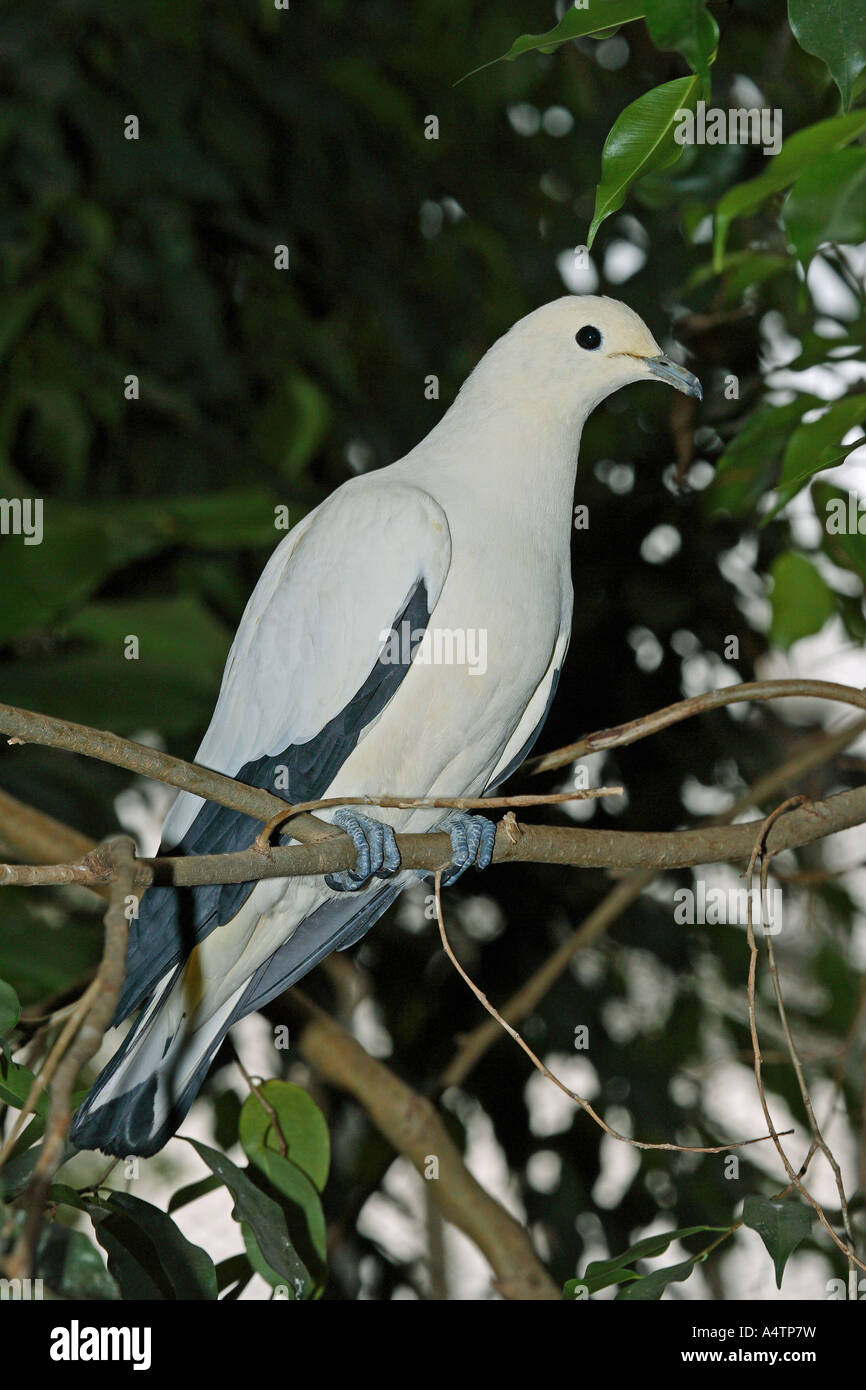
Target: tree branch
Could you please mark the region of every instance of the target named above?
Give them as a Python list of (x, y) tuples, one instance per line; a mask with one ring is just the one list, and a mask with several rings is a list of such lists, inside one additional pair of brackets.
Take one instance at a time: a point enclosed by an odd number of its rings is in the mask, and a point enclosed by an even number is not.
[[(631, 872), (613, 887), (569, 937), (565, 939), (509, 999), (502, 1009), (504, 1019), (515, 1026), (534, 1009), (564, 971), (575, 954), (603, 933), (657, 876), (654, 870), (640, 869)], [(728, 825), (744, 812), (776, 795), (792, 780), (811, 771), (841, 752), (866, 730), (866, 720), (861, 719), (817, 741), (811, 738), (782, 764), (760, 778), (724, 812), (706, 822), (710, 825)], [(461, 1038), (451, 1061), (439, 1079), (438, 1089), (462, 1084), (479, 1060), (503, 1034), (494, 1019), (485, 1019)]]
[(595, 732), (574, 743), (527, 761), (523, 767), (535, 775), (568, 765), (587, 754), (633, 743), (698, 714), (736, 703), (768, 701), (777, 698), (817, 698), (845, 704), (866, 710), (866, 692), (843, 684), (807, 679), (788, 679), (745, 683), (699, 694), (624, 724)]
[(7, 1261), (7, 1273), (10, 1278), (32, 1278), (43, 1211), (54, 1175), (64, 1161), (66, 1140), (72, 1112), (71, 1096), (80, 1070), (97, 1051), (113, 1014), (123, 984), (128, 930), (124, 901), (132, 891), (134, 856), (134, 844), (128, 837), (120, 837), (98, 847), (93, 856), (100, 854), (112, 873), (110, 900), (105, 916), (105, 946), (98, 976), (87, 996), (88, 1003), (82, 1014), (77, 1034), (58, 1064), (51, 1083), (48, 1121), (39, 1159), (24, 1197), (25, 1221), (17, 1242)]
[[(533, 862), (587, 868), (671, 870), (705, 863), (748, 861), (754, 838), (754, 821), (742, 825), (663, 832), (627, 832), (519, 824), (514, 839), (514, 824), (497, 826), (493, 863)], [(136, 860), (134, 885), (141, 890), (151, 884), (180, 887), (320, 875), (355, 866), (356, 854), (350, 840), (341, 833), (331, 841), (272, 847), (265, 852), (251, 849), (222, 854)], [(816, 802), (773, 825), (766, 848), (770, 855), (812, 843), (866, 821), (866, 785)], [(110, 880), (105, 866), (88, 855), (75, 864), (39, 866), (0, 865), (0, 886), (12, 884), (38, 886), (74, 883), (90, 887), (104, 885)], [(400, 835), (395, 838), (404, 868), (433, 872), (450, 864), (451, 844), (446, 832)]]
[[(0, 731), (10, 736), (10, 742), (18, 744), (32, 743), (94, 758), (184, 790), (265, 822), (282, 810), (291, 811), (289, 803), (264, 789), (246, 784), (214, 771), (108, 732), (0, 703)], [(301, 842), (314, 842), (323, 838), (343, 836), (343, 831), (311, 816), (299, 815), (293, 826), (293, 836)]]
[[(472, 1177), (433, 1104), (409, 1088), (384, 1065), (367, 1054), (360, 1044), (297, 989), (291, 991), (291, 1000), (300, 1004), (308, 1018), (298, 1041), (299, 1051), (323, 1079), (355, 1097), (385, 1138), (412, 1163), (426, 1181), (428, 1192), (446, 1218), (464, 1232), (485, 1255), (494, 1273), (497, 1289), (505, 1299), (525, 1301), (560, 1300), (560, 1292), (536, 1257), (526, 1230)], [(432, 1158), (438, 1161), (438, 1177), (428, 1177)]]

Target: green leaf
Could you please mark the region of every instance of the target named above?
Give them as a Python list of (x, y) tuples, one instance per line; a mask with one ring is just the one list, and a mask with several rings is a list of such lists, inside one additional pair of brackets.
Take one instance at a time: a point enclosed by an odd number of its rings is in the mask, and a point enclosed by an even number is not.
[(866, 584), (866, 511), (856, 493), (838, 491), (828, 484), (815, 483), (811, 490), (812, 501), (817, 516), (822, 525), (824, 550), (834, 563), (855, 573)]
[(774, 583), (770, 598), (772, 612), (771, 639), (786, 651), (798, 640), (819, 631), (835, 610), (835, 596), (813, 564), (804, 555), (791, 551), (776, 557), (770, 572)]
[(763, 405), (754, 410), (739, 433), (728, 445), (717, 465), (716, 476), (706, 494), (706, 504), (710, 512), (725, 511), (738, 516), (755, 508), (774, 480), (777, 459), (794, 426), (800, 422), (804, 413), (826, 403), (816, 396), (802, 396), (783, 406)]
[(718, 269), (714, 264), (704, 263), (693, 269), (686, 282), (686, 289), (698, 288), (721, 274), (723, 278), (721, 291), (727, 304), (737, 304), (746, 291), (750, 291), (766, 280), (783, 272), (791, 272), (793, 268), (790, 256), (753, 250), (744, 250), (725, 256)]
[(549, 52), (566, 42), (595, 33), (607, 30), (643, 17), (647, 8), (641, 0), (589, 0), (585, 8), (570, 8), (559, 23), (552, 29), (540, 34), (526, 34), (515, 40), (506, 53), (479, 66), (464, 75), (459, 81), (463, 81), (481, 71), (502, 61), (513, 61), (524, 54), (533, 51)]
[(811, 1230), (813, 1218), (808, 1208), (796, 1201), (784, 1200), (772, 1200), (759, 1196), (750, 1195), (745, 1199), (743, 1213), (744, 1224), (759, 1234), (774, 1262), (777, 1288), (781, 1289), (783, 1273), (789, 1257)]
[(837, 466), (856, 448), (862, 443), (862, 437), (843, 445), (840, 438), (862, 423), (866, 416), (866, 393), (843, 398), (832, 405), (819, 419), (799, 425), (790, 436), (783, 458), (781, 473), (777, 483), (778, 496), (775, 505), (762, 517), (761, 526), (765, 526), (799, 493), (812, 477), (818, 473)]
[(220, 1179), (212, 1174), (207, 1177), (186, 1185), (173, 1193), (169, 1199), (168, 1210), (170, 1214), (186, 1205), (211, 1192), (217, 1190), (222, 1185)]
[(842, 451), (842, 457), (855, 447), (854, 443), (848, 446), (841, 446), (841, 439), (854, 428), (866, 422), (866, 393), (858, 393), (836, 401), (816, 420), (799, 425), (793, 432), (785, 448), (779, 485), (785, 486), (832, 465), (831, 461), (819, 461), (827, 450)]
[[(286, 500), (257, 490), (237, 490), (215, 493), (209, 496), (188, 496), (174, 499), (156, 507), (141, 509), (150, 523), (159, 525), (170, 538), (183, 545), (205, 550), (238, 549), (244, 547), (273, 546), (286, 533), (275, 528), (275, 506)], [(300, 508), (297, 516), (292, 516), (293, 523), (302, 517)]]
[(803, 49), (823, 61), (828, 68), (840, 92), (843, 108), (847, 111), (851, 104), (854, 82), (866, 66), (866, 8), (857, 0), (788, 0), (789, 22), (795, 37)]
[(242, 1253), (228, 1257), (217, 1264), (216, 1269), (218, 1288), (221, 1293), (232, 1285), (236, 1285), (233, 1297), (237, 1296), (249, 1282), (254, 1272), (246, 1255)]
[(117, 1280), (124, 1299), (213, 1300), (218, 1296), (214, 1265), (206, 1251), (187, 1240), (169, 1215), (151, 1204), (124, 1192), (111, 1192), (104, 1201), (87, 1201), (86, 1205), (99, 1242), (107, 1251), (109, 1270)]
[(36, 1276), (43, 1279), (52, 1293), (63, 1299), (103, 1301), (117, 1301), (121, 1296), (117, 1283), (107, 1270), (96, 1248), (84, 1233), (54, 1222), (43, 1229), (37, 1248), (36, 1263)]
[(779, 485), (777, 500), (770, 510), (765, 513), (759, 524), (759, 528), (766, 526), (806, 485), (811, 478), (818, 473), (837, 466), (844, 461), (853, 450), (861, 446), (862, 438), (849, 445), (827, 446), (810, 467), (783, 486)]
[(866, 238), (866, 148), (857, 147), (835, 151), (808, 167), (796, 181), (783, 206), (782, 214), (787, 234), (800, 260), (807, 266), (822, 243), (858, 244)]
[(700, 80), (695, 76), (676, 79), (650, 90), (623, 110), (608, 135), (602, 151), (602, 177), (596, 191), (595, 207), (587, 241), (590, 247), (602, 221), (621, 207), (630, 188), (647, 173), (668, 167), (682, 156), (683, 146), (673, 138), (679, 112), (694, 108)]
[[(323, 1265), (327, 1260), (326, 1225), (319, 1194), (326, 1184), (330, 1158), (330, 1139), (324, 1118), (308, 1093), (299, 1087), (279, 1081), (270, 1081), (258, 1088), (274, 1112), (273, 1116), (264, 1108), (257, 1092), (250, 1094), (242, 1107), (238, 1128), (240, 1141), (248, 1158), (267, 1178), (274, 1188), (303, 1212), (311, 1244)], [(282, 1153), (281, 1138), (287, 1153)]]
[(319, 1192), (323, 1191), (327, 1181), (330, 1161), (330, 1141), (327, 1125), (321, 1112), (309, 1093), (299, 1086), (280, 1081), (269, 1081), (258, 1087), (274, 1114), (269, 1114), (255, 1091), (248, 1096), (241, 1110), (239, 1125), (240, 1142), (250, 1157), (249, 1146), (264, 1146), (277, 1153), (281, 1152), (280, 1135), (284, 1141), (287, 1149), (286, 1157), (310, 1179)]
[(313, 1281), (309, 1272), (292, 1246), (284, 1214), (279, 1205), (256, 1187), (247, 1176), (222, 1154), (199, 1141), (187, 1140), (209, 1168), (219, 1177), (234, 1198), (233, 1218), (249, 1227), (264, 1260), (277, 1275), (281, 1276), (295, 1298), (307, 1298), (313, 1287)]
[(708, 94), (709, 69), (717, 50), (719, 35), (718, 24), (705, 8), (705, 0), (646, 0), (646, 22), (651, 37), (656, 47), (666, 50), (672, 49), (680, 52), (695, 72), (700, 74), (705, 84), (705, 94)]
[(304, 471), (317, 452), (330, 424), (330, 407), (326, 396), (314, 382), (305, 376), (294, 374), (284, 384), (283, 388), (275, 393), (256, 417), (253, 442), (261, 456), (266, 460), (296, 487), (303, 487)]
[[(99, 963), (103, 946), (103, 930), (97, 917), (81, 914), (68, 919), (70, 929), (59, 931), (38, 911), (34, 895), (25, 888), (5, 887), (0, 895), (0, 975), (12, 983), (23, 1005), (33, 1004), (60, 989), (67, 989), (79, 980), (83, 973)], [(10, 668), (4, 668), (0, 683), (6, 693), (13, 683), (4, 683)], [(33, 708), (33, 704), (21, 701), (23, 708)], [(40, 690), (38, 684), (33, 684), (31, 692)], [(41, 665), (44, 672), (47, 664), (43, 661)]]
[(244, 1144), (244, 1149), (252, 1163), (264, 1174), (275, 1189), (303, 1212), (311, 1244), (323, 1265), (327, 1262), (327, 1239), (325, 1218), (318, 1192), (306, 1174), (287, 1158), (267, 1147), (264, 1143), (255, 1140)]
[[(701, 1233), (717, 1233), (730, 1228), (699, 1225), (660, 1233), (644, 1238), (619, 1255), (600, 1261), (590, 1262), (583, 1277), (569, 1283), (586, 1285), (590, 1295), (614, 1284), (647, 1278), (626, 1267), (638, 1260), (654, 1258), (664, 1253), (673, 1242)], [(691, 1257), (688, 1263), (692, 1264), (695, 1257)]]
[(685, 1281), (693, 1271), (695, 1263), (694, 1259), (687, 1259), (679, 1264), (647, 1274), (630, 1283), (617, 1294), (616, 1301), (640, 1301), (659, 1300), (668, 1285), (673, 1282)]
[[(34, 1074), (22, 1065), (0, 1058), (0, 1101), (18, 1110), (22, 1109), (35, 1079)], [(34, 1113), (46, 1120), (48, 1112), (48, 1099), (44, 1090), (39, 1096), (34, 1108)]]
[(172, 598), (131, 601), (92, 602), (63, 625), (64, 634), (105, 649), (124, 661), (125, 643), (130, 634), (138, 638), (139, 656), (130, 664), (136, 672), (147, 673), (149, 663), (155, 660), (175, 663), (181, 668), (188, 663), (190, 651), (194, 651), (197, 663), (220, 675), (230, 646), (230, 636), (225, 628), (194, 595), (183, 594)]
[[(84, 650), (56, 655), (49, 663), (42, 659), (22, 659), (2, 669), (2, 686), (7, 702), (23, 708), (38, 709), (78, 722), (128, 735), (140, 729), (153, 727), (157, 715), (160, 730), (169, 740), (194, 733), (207, 725), (219, 687), (219, 673), (212, 667), (189, 660), (184, 664), (152, 658), (146, 662), (124, 659), (122, 651)], [(52, 962), (36, 962), (41, 971), (47, 971)]]
[[(245, 1247), (245, 1257), (253, 1272), (257, 1273), (274, 1288), (287, 1286), (285, 1276), (276, 1270), (265, 1260), (260, 1247), (249, 1225), (245, 1222), (241, 1222), (241, 1230)], [(305, 1296), (309, 1298), (315, 1298), (320, 1286), (316, 1285), (309, 1290)]]
[(736, 218), (752, 214), (769, 197), (788, 187), (811, 162), (847, 145), (866, 129), (866, 111), (857, 111), (820, 122), (799, 131), (786, 140), (778, 154), (770, 160), (765, 171), (753, 179), (735, 185), (724, 194), (716, 207), (714, 233), (714, 265), (717, 272), (722, 269), (727, 234), (731, 223)]
[(13, 987), (0, 978), (0, 1035), (11, 1032), (17, 1023), (20, 1015), (20, 1004), (16, 993)]
[[(15, 596), (15, 602), (4, 603), (0, 609), (0, 644), (31, 628), (47, 624), (73, 608), (97, 589), (111, 571), (111, 560), (108, 542), (102, 529), (96, 522), (68, 513), (62, 502), (52, 499), (42, 500), (42, 540), (37, 544), (24, 543), (31, 538), (22, 533), (4, 535), (0, 541), (0, 592)], [(21, 517), (32, 529), (36, 520), (35, 511), (29, 518)], [(39, 534), (36, 529), (31, 537), (36, 540)]]

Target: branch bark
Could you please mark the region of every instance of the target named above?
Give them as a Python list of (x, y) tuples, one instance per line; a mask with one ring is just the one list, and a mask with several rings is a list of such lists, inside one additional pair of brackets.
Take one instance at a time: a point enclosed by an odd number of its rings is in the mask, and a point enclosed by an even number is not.
[[(248, 785), (214, 771), (108, 732), (0, 703), (0, 732), (10, 736), (10, 741), (19, 744), (32, 743), (94, 758), (151, 779), (163, 782), (266, 822), (282, 810), (290, 812), (289, 803), (264, 789)], [(309, 815), (300, 815), (293, 820), (292, 835), (303, 843), (344, 835), (340, 829)]]
[(695, 715), (738, 703), (767, 701), (778, 698), (811, 698), (827, 700), (866, 710), (866, 692), (843, 684), (809, 679), (786, 679), (744, 683), (700, 694), (623, 724), (595, 732), (574, 743), (527, 761), (523, 766), (535, 774), (569, 765), (586, 754), (631, 744)]
[[(754, 840), (755, 821), (740, 825), (664, 832), (629, 832), (518, 824), (515, 839), (513, 827), (497, 826), (493, 863), (533, 862), (585, 868), (670, 870), (715, 862), (748, 862)], [(355, 849), (341, 831), (332, 840), (219, 854), (136, 860), (135, 887), (142, 889), (152, 884), (181, 887), (320, 875), (355, 866)], [(768, 837), (766, 852), (771, 855), (812, 843), (866, 821), (866, 785), (816, 802), (777, 823)], [(73, 883), (91, 887), (105, 885), (110, 879), (105, 867), (88, 855), (75, 864), (39, 866), (0, 865), (0, 884), (40, 886)], [(396, 836), (404, 868), (434, 872), (449, 865), (451, 852), (450, 838), (443, 832)]]
[(98, 977), (74, 1039), (58, 1064), (51, 1083), (48, 1121), (39, 1159), (24, 1197), (25, 1215), (24, 1225), (14, 1248), (7, 1260), (7, 1273), (10, 1278), (32, 1278), (43, 1211), (54, 1175), (65, 1159), (66, 1138), (72, 1114), (72, 1095), (77, 1075), (98, 1049), (113, 1014), (123, 984), (128, 927), (124, 903), (132, 889), (134, 867), (134, 844), (128, 837), (120, 837), (97, 847), (93, 853), (101, 855), (112, 877), (109, 905), (105, 914), (105, 945)]
[[(494, 1272), (496, 1289), (505, 1299), (522, 1301), (559, 1300), (561, 1294), (537, 1258), (525, 1229), (471, 1175), (433, 1104), (409, 1088), (383, 1064), (369, 1056), (355, 1039), (296, 989), (291, 992), (292, 1001), (299, 1002), (308, 1019), (298, 1040), (299, 1051), (323, 1079), (356, 1098), (384, 1137), (411, 1162), (426, 1181), (428, 1192), (447, 1219), (464, 1232), (481, 1250)], [(426, 1177), (432, 1158), (438, 1161), (438, 1178)]]
[[(501, 1013), (508, 1023), (516, 1026), (534, 1010), (578, 951), (591, 943), (610, 926), (656, 877), (654, 869), (636, 869), (621, 879), (592, 910), (578, 927), (550, 955), (507, 1001)], [(866, 720), (860, 719), (816, 741), (810, 737), (782, 764), (761, 777), (726, 811), (708, 821), (710, 825), (728, 825), (744, 812), (779, 794), (788, 784), (830, 760), (866, 731)], [(442, 1091), (451, 1085), (462, 1085), (473, 1068), (490, 1047), (502, 1037), (502, 1031), (494, 1019), (485, 1019), (460, 1038), (453, 1058), (440, 1077), (437, 1089)]]

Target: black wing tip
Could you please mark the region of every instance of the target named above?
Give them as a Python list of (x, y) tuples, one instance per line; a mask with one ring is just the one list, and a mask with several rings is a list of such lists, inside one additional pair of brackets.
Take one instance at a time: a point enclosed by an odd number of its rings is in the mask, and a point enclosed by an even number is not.
[(157, 1085), (156, 1077), (152, 1077), (132, 1090), (91, 1109), (89, 1097), (75, 1114), (69, 1133), (69, 1139), (79, 1150), (99, 1150), (109, 1156), (124, 1158), (133, 1156), (150, 1157), (161, 1149), (174, 1132), (175, 1125), (173, 1116), (157, 1130), (153, 1130), (154, 1107)]

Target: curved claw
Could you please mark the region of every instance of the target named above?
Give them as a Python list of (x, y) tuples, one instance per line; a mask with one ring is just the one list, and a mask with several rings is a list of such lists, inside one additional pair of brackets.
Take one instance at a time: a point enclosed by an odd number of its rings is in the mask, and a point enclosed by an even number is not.
[(454, 811), (437, 828), (447, 830), (451, 839), (452, 849), (452, 865), (447, 875), (443, 876), (442, 885), (447, 887), (456, 882), (469, 867), (473, 866), (480, 871), (491, 863), (495, 839), (495, 824), (483, 816), (470, 814), (464, 811)]
[(334, 891), (358, 891), (367, 885), (372, 877), (391, 878), (401, 866), (401, 858), (397, 847), (393, 827), (347, 808), (341, 808), (334, 813), (333, 821), (343, 829), (351, 838), (357, 852), (357, 862), (354, 870), (345, 870), (323, 876), (326, 883)]

